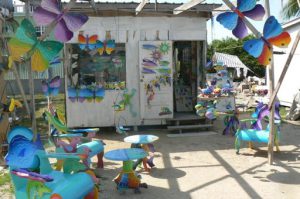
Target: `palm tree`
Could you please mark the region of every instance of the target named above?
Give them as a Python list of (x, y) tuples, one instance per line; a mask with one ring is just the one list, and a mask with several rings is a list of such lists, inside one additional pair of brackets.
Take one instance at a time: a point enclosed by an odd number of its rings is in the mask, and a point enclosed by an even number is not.
[(293, 17), (298, 16), (300, 15), (300, 0), (288, 0), (288, 1), (284, 6), (282, 9), (282, 15), (284, 19), (289, 19)]

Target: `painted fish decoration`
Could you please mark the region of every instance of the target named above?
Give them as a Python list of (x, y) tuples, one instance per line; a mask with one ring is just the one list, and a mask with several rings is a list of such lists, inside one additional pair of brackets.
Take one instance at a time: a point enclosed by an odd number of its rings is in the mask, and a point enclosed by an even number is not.
[(166, 67), (162, 68), (155, 69), (160, 73), (163, 74), (171, 74), (171, 69)]
[(142, 65), (150, 67), (156, 67), (157, 65), (154, 61), (144, 58), (143, 61)]
[(154, 70), (146, 68), (147, 67), (143, 67), (142, 72), (142, 73), (147, 74), (156, 74), (156, 72)]
[(142, 45), (143, 49), (150, 50), (156, 50), (158, 47), (154, 45), (150, 44), (144, 44)]
[(159, 61), (159, 65), (162, 66), (169, 66), (170, 62), (168, 61)]

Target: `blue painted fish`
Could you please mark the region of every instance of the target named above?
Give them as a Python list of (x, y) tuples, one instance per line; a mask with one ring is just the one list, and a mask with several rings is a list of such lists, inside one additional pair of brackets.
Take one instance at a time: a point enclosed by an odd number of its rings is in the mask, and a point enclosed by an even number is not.
[(158, 48), (157, 46), (150, 44), (143, 44), (142, 48), (143, 46), (143, 49), (150, 50), (154, 50)]
[(142, 73), (147, 74), (156, 74), (156, 72), (154, 70), (146, 68), (147, 67), (143, 67)]
[(145, 58), (144, 60), (143, 58), (143, 61), (142, 65), (150, 67), (155, 67), (158, 65), (156, 63), (151, 60)]

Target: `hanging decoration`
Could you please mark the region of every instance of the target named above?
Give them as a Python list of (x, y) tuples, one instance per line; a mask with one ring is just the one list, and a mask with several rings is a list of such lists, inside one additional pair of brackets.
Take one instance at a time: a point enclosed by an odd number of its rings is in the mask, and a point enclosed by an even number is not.
[(23, 19), (14, 37), (9, 40), (8, 45), (11, 55), (12, 59), (19, 62), (23, 60), (27, 60), (31, 57), (31, 61), (32, 69), (35, 71), (41, 72), (45, 70), (49, 67), (50, 63), (56, 56), (60, 52), (64, 45), (55, 41), (42, 41), (38, 40), (35, 29), (32, 23), (27, 19)]
[(57, 76), (55, 77), (49, 81), (43, 80), (42, 81), (42, 90), (45, 96), (49, 97), (50, 96), (56, 96), (58, 95), (61, 84), (61, 81), (60, 76)]
[(9, 113), (14, 112), (16, 108), (20, 108), (22, 107), (22, 103), (20, 101), (13, 98), (9, 99), (7, 99), (5, 103), (1, 103), (0, 101), (0, 123), (1, 121), (4, 113)]
[[(261, 20), (265, 13), (264, 9), (260, 4), (256, 5), (256, 0), (245, 0), (243, 1), (239, 0), (237, 3), (237, 7), (231, 6), (230, 9), (234, 12), (226, 12), (218, 15), (217, 20), (226, 28), (232, 30), (233, 35), (234, 35), (238, 38), (244, 38), (248, 34), (247, 30), (246, 21), (248, 26), (251, 26), (251, 30), (255, 33), (258, 39), (253, 39), (245, 42), (243, 47), (249, 54), (258, 59), (258, 62), (263, 65), (269, 65), (271, 61), (273, 44), (278, 47), (283, 48), (288, 46), (291, 40), (289, 33), (283, 31), (281, 26), (273, 15), (266, 20), (263, 31), (263, 35), (256, 30), (247, 20), (245, 17), (248, 17), (255, 20)], [(232, 4), (229, 2), (224, 2), (228, 5)]]
[(104, 51), (107, 55), (110, 55), (115, 49), (115, 40), (114, 40), (108, 39), (110, 40), (105, 40), (104, 42), (98, 41), (99, 44), (98, 51), (100, 55), (103, 55)]
[(81, 14), (68, 12), (68, 9), (63, 9), (63, 10), (60, 8), (58, 0), (43, 0), (40, 5), (35, 9), (33, 14), (33, 18), (37, 25), (42, 26), (47, 26), (54, 23), (55, 24), (54, 31), (54, 35), (57, 40), (62, 42), (66, 42), (70, 40), (73, 36), (73, 32), (74, 32), (80, 29), (88, 20), (88, 16)]
[(91, 85), (87, 86), (81, 86), (81, 87), (77, 89), (74, 87), (69, 87), (68, 90), (68, 99), (72, 102), (77, 102), (77, 101), (81, 103), (86, 101), (87, 102), (101, 102), (104, 98), (105, 94), (105, 90), (103, 86), (95, 85)]
[(262, 5), (258, 4), (257, 6), (256, 4), (256, 0), (238, 0), (237, 3), (237, 7), (235, 7), (231, 8), (233, 12), (225, 12), (219, 15), (218, 14), (217, 21), (220, 23), (226, 28), (230, 30), (232, 30), (232, 34), (238, 38), (241, 39), (248, 35), (247, 27), (246, 26), (243, 20), (243, 18), (248, 17), (252, 19), (257, 21), (262, 20), (265, 13), (265, 11)]
[[(83, 32), (78, 35), (78, 40), (80, 49), (90, 51), (94, 51), (99, 53), (99, 55), (103, 55), (104, 53), (108, 55), (112, 55), (111, 54), (115, 49), (115, 40), (109, 39), (102, 42), (103, 41), (98, 40), (98, 36), (96, 35), (88, 36), (90, 35), (83, 36)], [(90, 54), (95, 54), (93, 53), (92, 53)]]
[(122, 100), (117, 103), (114, 103), (113, 107), (116, 112), (124, 111), (126, 108), (126, 106), (130, 106), (129, 107), (130, 112), (133, 117), (136, 117), (137, 113), (133, 110), (133, 107), (131, 101), (136, 92), (136, 89), (133, 88), (129, 94), (127, 89), (125, 89), (122, 95)]
[(249, 54), (258, 59), (259, 63), (266, 66), (270, 63), (272, 55), (271, 51), (272, 45), (282, 48), (288, 47), (289, 44), (291, 40), (291, 38), (288, 32), (283, 32), (281, 25), (278, 22), (274, 16), (270, 16), (265, 23), (263, 31), (263, 36), (261, 37), (262, 38), (249, 40), (245, 42), (243, 47)]
[(100, 45), (101, 44), (97, 43), (98, 37), (97, 35), (93, 35), (91, 36), (87, 35), (85, 36), (81, 34), (78, 35), (78, 40), (80, 49), (85, 50), (92, 50), (96, 49), (100, 47)]

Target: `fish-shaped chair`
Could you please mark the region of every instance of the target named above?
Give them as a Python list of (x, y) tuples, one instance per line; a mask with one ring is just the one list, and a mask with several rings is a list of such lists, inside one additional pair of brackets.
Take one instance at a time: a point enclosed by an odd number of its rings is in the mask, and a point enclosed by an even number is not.
[[(265, 117), (269, 118), (270, 112), (268, 106), (269, 105), (265, 105), (259, 104), (259, 108), (257, 108), (256, 113), (251, 115), (257, 117), (255, 118), (240, 120), (241, 125), (239, 129), (237, 131), (235, 135), (236, 136), (235, 145), (236, 152), (238, 155), (240, 149), (241, 141), (248, 141), (249, 143), (249, 148), (252, 148), (252, 143), (255, 142), (268, 143), (270, 131), (269, 126), (269, 124), (264, 130), (262, 126), (262, 121)], [(275, 106), (275, 120), (274, 122), (276, 126), (275, 131), (274, 141), (276, 148), (277, 151), (279, 151), (279, 143), (280, 129), (281, 119), (279, 113), (279, 105), (278, 102)], [(251, 127), (249, 128), (245, 125), (246, 121), (251, 123)]]
[(68, 174), (58, 171), (53, 170), (49, 162), (49, 158), (66, 159), (71, 159), (79, 161), (81, 155), (77, 153), (62, 154), (45, 152), (38, 133), (36, 140), (34, 142), (34, 136), (31, 130), (25, 127), (20, 126), (13, 129), (8, 133), (7, 140), (9, 144), (8, 154), (5, 157), (6, 163), (9, 167), (12, 182), (15, 189), (15, 195), (16, 199), (27, 199), (37, 197), (41, 199), (58, 198), (63, 198), (82, 199), (89, 196), (94, 199), (98, 198), (98, 190), (94, 184), (94, 176), (87, 172), (80, 172), (73, 174)]
[[(76, 143), (75, 145), (71, 145), (69, 142), (70, 146), (64, 145), (64, 149), (67, 147), (71, 148), (72, 146), (77, 148), (72, 151), (80, 152), (84, 153), (85, 152), (89, 151), (88, 156), (88, 166), (91, 161), (90, 159), (94, 156), (97, 155), (98, 160), (97, 165), (98, 168), (103, 168), (103, 164), (104, 146), (105, 144), (100, 140), (89, 141), (94, 134), (100, 130), (97, 128), (72, 129), (69, 128), (64, 124), (56, 117), (51, 114), (50, 112), (46, 111), (44, 113), (49, 123), (53, 126), (52, 135), (56, 135), (56, 138), (64, 138), (68, 137), (71, 138), (75, 138), (77, 133), (78, 135), (86, 133), (88, 134), (87, 139), (89, 139), (88, 142), (84, 143)], [(64, 144), (60, 144), (61, 147)], [(64, 150), (65, 152), (70, 152), (65, 150)], [(62, 166), (61, 164), (60, 167)]]

